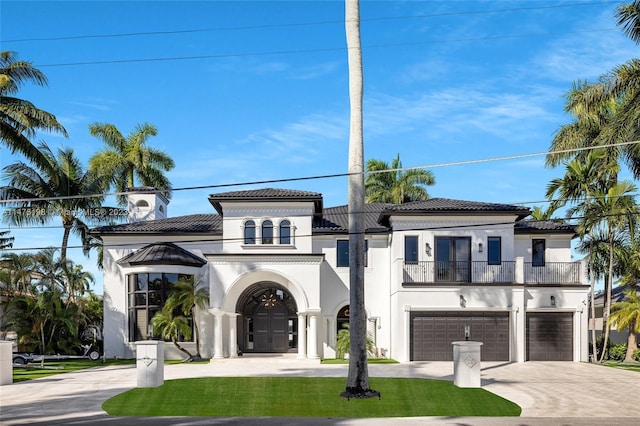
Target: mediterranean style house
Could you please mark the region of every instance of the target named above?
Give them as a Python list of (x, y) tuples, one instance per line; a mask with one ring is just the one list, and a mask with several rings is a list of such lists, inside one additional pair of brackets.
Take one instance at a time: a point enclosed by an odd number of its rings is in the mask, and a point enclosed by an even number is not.
[[(129, 223), (95, 228), (90, 232), (103, 241), (104, 289), (104, 348), (106, 357), (135, 357), (135, 342), (152, 338), (151, 318), (162, 306), (173, 283), (186, 276), (209, 291), (209, 307), (197, 311), (201, 355), (212, 358), (234, 357), (250, 353), (294, 353), (301, 358), (335, 358), (337, 332), (349, 319), (348, 206), (324, 208), (321, 193), (271, 188), (219, 193), (208, 196), (215, 213), (167, 217), (167, 200), (150, 188), (135, 188), (129, 197)], [(402, 362), (452, 360), (452, 342), (467, 339), (482, 342), (482, 360), (522, 362), (530, 360), (588, 361), (588, 290), (585, 261), (571, 262), (571, 241), (575, 236), (574, 226), (562, 222), (525, 220), (531, 210), (522, 206), (437, 198), (401, 204), (365, 204), (365, 302), (368, 330), (378, 356), (392, 358)], [(166, 343), (166, 357), (180, 356)], [(184, 342), (185, 348), (195, 349), (195, 342)]]

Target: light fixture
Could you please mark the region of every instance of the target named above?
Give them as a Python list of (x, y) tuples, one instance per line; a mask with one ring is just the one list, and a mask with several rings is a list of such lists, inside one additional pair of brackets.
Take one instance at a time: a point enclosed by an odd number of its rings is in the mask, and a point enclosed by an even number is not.
[(553, 296), (550, 296), (550, 300), (551, 304), (552, 307), (556, 307), (556, 300), (555, 296), (551, 295)]
[(466, 324), (464, 328), (465, 340), (469, 340), (470, 334), (470, 326)]
[(427, 242), (425, 245), (425, 252), (427, 256), (431, 256), (431, 247), (429, 243)]
[(481, 254), (483, 251), (483, 245), (484, 244), (480, 243), (478, 245), (478, 250)]
[(466, 306), (466, 300), (462, 294), (459, 296), (460, 302), (460, 306), (463, 308), (467, 307)]

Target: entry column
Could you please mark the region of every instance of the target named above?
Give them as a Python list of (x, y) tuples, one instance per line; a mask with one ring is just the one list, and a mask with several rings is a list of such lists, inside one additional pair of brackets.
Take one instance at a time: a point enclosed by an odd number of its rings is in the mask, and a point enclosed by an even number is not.
[(237, 335), (237, 318), (239, 314), (235, 313), (227, 314), (229, 317), (229, 357), (233, 358), (238, 356)]
[(308, 351), (308, 358), (315, 359), (319, 358), (318, 349), (318, 317), (322, 311), (318, 310), (310, 310), (306, 313), (309, 315), (309, 328)]
[(298, 312), (298, 358), (302, 359), (307, 357), (307, 344), (306, 323), (306, 317), (305, 313)]
[(210, 309), (209, 311), (214, 317), (214, 359), (224, 358), (223, 347), (223, 320), (225, 315), (223, 311), (219, 309)]

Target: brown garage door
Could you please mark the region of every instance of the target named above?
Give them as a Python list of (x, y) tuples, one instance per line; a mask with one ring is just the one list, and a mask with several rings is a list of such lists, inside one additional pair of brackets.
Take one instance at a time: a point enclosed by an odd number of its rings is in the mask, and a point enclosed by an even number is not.
[(453, 349), (451, 342), (465, 340), (465, 326), (469, 326), (470, 332), (469, 340), (484, 342), (481, 348), (481, 359), (488, 361), (509, 361), (509, 312), (412, 312), (411, 317), (411, 360), (418, 361), (453, 361)]
[(547, 312), (543, 313), (527, 313), (527, 330), (526, 334), (527, 354), (527, 360), (534, 361), (573, 361), (573, 314), (560, 312)]

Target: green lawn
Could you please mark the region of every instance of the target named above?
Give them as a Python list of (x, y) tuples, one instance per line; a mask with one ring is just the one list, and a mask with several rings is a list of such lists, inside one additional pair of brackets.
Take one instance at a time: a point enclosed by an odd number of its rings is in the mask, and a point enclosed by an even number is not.
[(610, 361), (605, 361), (603, 365), (616, 368), (623, 369), (631, 371), (640, 372), (640, 362), (630, 362)]
[(103, 363), (102, 361), (93, 361), (86, 359), (76, 359), (78, 360), (58, 361), (48, 361), (44, 363), (44, 368), (40, 368), (40, 363), (36, 362), (32, 363), (25, 367), (13, 367), (13, 382), (17, 382), (35, 379), (63, 373), (71, 372), (94, 367), (98, 367), (108, 365), (114, 365), (135, 364), (135, 359), (127, 360), (120, 359), (116, 360), (107, 360)]
[(116, 416), (249, 416), (357, 418), (376, 417), (455, 416), (519, 416), (522, 408), (511, 402), (480, 388), (466, 389), (458, 388), (449, 381), (422, 379), (390, 378), (370, 378), (371, 388), (381, 392), (381, 399), (357, 399), (347, 400), (339, 396), (346, 386), (346, 378), (240, 377), (198, 378), (165, 381), (162, 386), (154, 388), (135, 388), (107, 400), (102, 407), (108, 414)]

